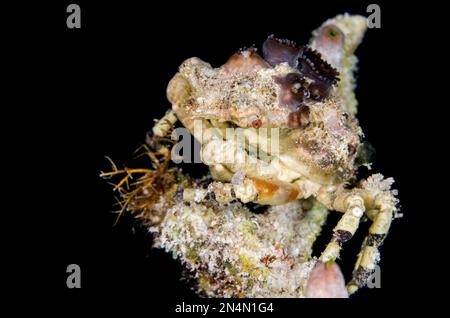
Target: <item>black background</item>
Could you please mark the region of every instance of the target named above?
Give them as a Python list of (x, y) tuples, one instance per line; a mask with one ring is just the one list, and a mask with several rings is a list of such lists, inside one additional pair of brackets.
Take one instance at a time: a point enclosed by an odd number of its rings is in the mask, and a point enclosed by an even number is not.
[[(110, 186), (99, 177), (99, 172), (110, 168), (105, 156), (110, 156), (116, 163), (136, 166), (132, 154), (144, 141), (146, 132), (152, 128), (154, 118), (160, 118), (170, 105), (165, 98), (166, 85), (184, 59), (195, 55), (215, 66), (223, 64), (238, 48), (255, 44), (258, 48), (270, 33), (302, 43), (308, 42), (311, 31), (327, 19), (343, 12), (366, 14), (367, 1), (287, 2), (265, 4), (236, 2), (199, 4), (189, 3), (142, 4), (76, 1), (81, 7), (82, 28), (69, 30), (66, 26), (66, 2), (20, 8), (24, 18), (15, 21), (11, 29), (26, 21), (29, 25), (22, 37), (14, 37), (14, 44), (21, 45), (20, 58), (15, 76), (10, 79), (24, 88), (15, 95), (15, 104), (26, 129), (21, 131), (19, 147), (34, 159), (25, 161), (33, 176), (32, 191), (21, 191), (18, 210), (32, 211), (26, 224), (33, 228), (32, 237), (23, 245), (24, 269), (21, 274), (27, 281), (27, 265), (37, 269), (39, 282), (31, 285), (38, 290), (33, 295), (45, 295), (47, 300), (83, 308), (85, 304), (96, 304), (100, 309), (105, 299), (108, 309), (130, 303), (129, 307), (173, 312), (174, 304), (187, 299), (192, 303), (200, 302), (188, 283), (180, 281), (182, 267), (166, 253), (151, 248), (152, 238), (127, 214), (113, 227), (116, 216), (111, 213), (114, 195)], [(381, 303), (396, 303), (411, 297), (425, 295), (421, 290), (424, 278), (417, 270), (423, 260), (417, 254), (426, 230), (420, 216), (423, 205), (417, 181), (425, 171), (415, 168), (421, 164), (416, 149), (423, 149), (424, 143), (416, 128), (426, 129), (429, 122), (422, 120), (423, 106), (415, 100), (415, 90), (420, 91), (417, 76), (411, 69), (419, 54), (415, 39), (420, 36), (420, 28), (409, 28), (408, 23), (415, 22), (407, 8), (377, 1), (381, 5), (382, 28), (368, 31), (358, 51), (359, 63), (357, 97), (359, 101), (359, 119), (367, 140), (375, 146), (377, 153), (373, 170), (395, 178), (395, 186), (399, 191), (404, 218), (395, 221), (382, 249), (381, 274), (382, 289), (364, 289), (353, 296), (350, 302), (374, 308), (374, 312), (382, 311)], [(348, 280), (367, 225), (362, 227), (358, 235), (345, 246), (340, 263)], [(80, 264), (82, 272), (82, 289), (69, 291), (66, 286), (66, 266), (72, 263)], [(309, 308), (318, 302), (301, 300), (276, 302), (277, 310)], [(339, 217), (332, 214), (319, 242), (323, 247)], [(18, 180), (22, 187), (30, 177)], [(24, 285), (23, 292), (31, 290), (29, 285)]]

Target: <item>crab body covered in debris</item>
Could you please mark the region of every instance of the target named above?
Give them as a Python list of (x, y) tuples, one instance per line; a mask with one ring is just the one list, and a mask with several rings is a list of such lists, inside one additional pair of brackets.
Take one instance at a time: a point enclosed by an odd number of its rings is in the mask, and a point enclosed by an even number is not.
[[(214, 127), (217, 138), (226, 138), (225, 128), (236, 127), (248, 130), (244, 134), (251, 146), (260, 148), (270, 156), (271, 146), (272, 128), (278, 128), (276, 136), (279, 147), (275, 156), (279, 165), (284, 165), (291, 173), (282, 173), (278, 167), (273, 169), (273, 175), (268, 174), (266, 178), (289, 182), (302, 178), (324, 185), (338, 185), (352, 177), (355, 168), (353, 162), (360, 143), (361, 130), (354, 117), (346, 112), (339, 97), (334, 95), (334, 78), (314, 79), (304, 76), (299, 69), (284, 62), (271, 66), (252, 49), (246, 49), (234, 54), (225, 65), (216, 69), (197, 58), (191, 58), (182, 64), (179, 72), (169, 85), (168, 95), (177, 116), (185, 126), (190, 129), (203, 144), (213, 141), (208, 136), (198, 135), (194, 128), (194, 121), (201, 121), (203, 127)], [(208, 157), (209, 148), (204, 147), (204, 161), (211, 161), (214, 169), (214, 154)], [(270, 37), (267, 41), (277, 43), (270, 46), (280, 46), (283, 50), (284, 43)], [(250, 176), (261, 176), (261, 171), (243, 171)], [(310, 50), (312, 58), (319, 59), (319, 54)], [(239, 169), (230, 167), (228, 177)], [(267, 136), (266, 140), (258, 132), (263, 130)]]
[[(152, 231), (157, 233), (156, 245), (164, 248), (180, 257), (190, 270), (195, 271), (203, 292), (211, 296), (347, 296), (366, 284), (380, 257), (378, 249), (385, 237), (397, 210), (396, 190), (391, 190), (393, 179), (376, 174), (359, 181), (356, 173), (361, 161), (363, 133), (356, 118), (355, 80), (353, 76), (357, 60), (354, 53), (366, 30), (365, 17), (344, 14), (328, 20), (314, 32), (309, 45), (300, 46), (293, 42), (269, 36), (262, 46), (262, 56), (253, 48), (241, 49), (218, 69), (198, 58), (190, 58), (184, 61), (168, 85), (167, 96), (173, 107), (153, 128), (153, 141), (168, 138), (177, 120), (201, 143), (201, 161), (209, 167), (212, 178), (206, 187), (202, 182), (180, 182), (169, 190), (167, 183), (161, 183), (160, 203), (155, 204), (164, 214)], [(373, 221), (357, 259), (353, 275), (345, 290), (343, 279), (335, 262), (343, 245), (356, 231), (363, 216)], [(311, 256), (311, 247), (327, 215), (329, 209), (343, 214), (334, 229), (332, 238), (318, 259)], [(261, 215), (252, 215), (244, 204), (249, 202), (269, 206), (268, 211)], [(137, 192), (145, 194), (155, 189), (153, 178), (151, 187)], [(130, 200), (131, 204), (142, 206), (141, 200)], [(334, 291), (324, 290), (324, 286), (337, 286)], [(303, 202), (315, 207), (309, 213)], [(289, 211), (284, 218), (278, 213), (283, 210)], [(162, 203), (170, 201), (174, 202), (169, 208)], [(270, 226), (280, 227), (270, 232)], [(285, 242), (285, 248), (280, 248), (280, 242)]]

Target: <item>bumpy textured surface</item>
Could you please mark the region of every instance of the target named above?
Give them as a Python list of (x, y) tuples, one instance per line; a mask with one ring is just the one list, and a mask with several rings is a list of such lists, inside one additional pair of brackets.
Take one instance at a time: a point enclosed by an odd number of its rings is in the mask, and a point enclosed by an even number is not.
[(216, 204), (209, 206), (193, 203), (189, 204), (179, 203), (168, 210), (166, 216), (160, 226), (151, 229), (156, 234), (155, 246), (163, 248), (181, 260), (197, 279), (199, 284), (199, 290), (209, 297), (304, 297), (307, 278), (316, 261), (311, 258), (311, 247), (328, 213), (324, 207), (317, 203), (313, 206), (308, 202), (297, 201), (283, 206), (272, 206), (266, 213), (258, 215), (248, 211), (241, 203), (236, 202), (229, 205)]
[[(263, 45), (263, 59), (254, 48), (240, 50), (218, 69), (197, 58), (187, 59), (168, 85), (168, 98), (173, 108), (153, 128), (154, 137), (149, 143), (153, 148), (146, 151), (152, 162), (153, 169), (132, 169), (116, 170), (102, 175), (127, 174), (115, 188), (120, 190), (123, 201), (121, 212), (128, 210), (150, 228), (156, 247), (164, 249), (185, 265), (188, 276), (195, 278), (197, 291), (207, 297), (346, 297), (365, 284), (380, 257), (378, 249), (387, 233), (398, 202), (391, 187), (394, 179), (377, 174), (358, 182), (356, 176), (358, 166), (356, 158), (360, 155), (362, 132), (355, 117), (357, 104), (354, 93), (355, 81), (353, 76), (357, 61), (354, 53), (366, 29), (365, 17), (344, 14), (328, 20), (314, 32), (309, 46), (298, 46), (293, 42), (269, 37)], [(173, 124), (178, 120), (202, 143), (202, 160), (210, 169), (211, 175), (201, 180), (192, 179), (170, 163), (172, 145), (167, 144)], [(364, 213), (373, 222), (358, 257), (353, 277), (345, 289), (344, 279), (335, 261), (344, 242), (353, 236)], [(279, 127), (280, 153), (272, 152), (268, 144), (273, 136), (243, 147), (224, 134), (225, 129), (238, 126), (245, 131), (245, 137), (250, 140), (256, 129)], [(321, 255), (312, 255), (312, 248), (330, 210), (338, 211), (344, 214), (333, 231), (333, 237)], [(253, 202), (269, 205), (263, 214), (252, 213), (243, 202)], [(265, 162), (258, 157), (250, 164), (251, 147), (262, 149), (271, 159)], [(144, 174), (128, 192), (124, 188), (133, 172)], [(212, 131), (196, 131), (194, 120), (199, 120)], [(231, 155), (247, 159), (239, 163), (224, 160)]]

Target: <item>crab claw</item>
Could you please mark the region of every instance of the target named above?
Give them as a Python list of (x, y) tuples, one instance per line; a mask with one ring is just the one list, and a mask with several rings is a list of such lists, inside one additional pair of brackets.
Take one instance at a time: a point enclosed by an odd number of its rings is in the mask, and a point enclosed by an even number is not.
[(287, 203), (297, 199), (300, 194), (300, 189), (297, 187), (289, 183), (276, 180), (270, 180), (270, 181), (259, 178), (253, 177), (248, 178), (251, 180), (257, 192), (257, 197), (256, 202), (260, 204), (279, 205)]

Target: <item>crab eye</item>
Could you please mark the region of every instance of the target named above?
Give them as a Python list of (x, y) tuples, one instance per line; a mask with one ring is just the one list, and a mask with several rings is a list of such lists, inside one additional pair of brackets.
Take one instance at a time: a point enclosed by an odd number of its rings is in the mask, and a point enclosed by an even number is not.
[(260, 128), (262, 124), (261, 120), (259, 119), (254, 119), (252, 122), (252, 127), (256, 129)]
[(248, 120), (251, 126), (256, 129), (260, 128), (262, 126), (262, 122), (261, 119), (260, 119), (255, 115), (253, 115), (249, 117), (249, 120)]

